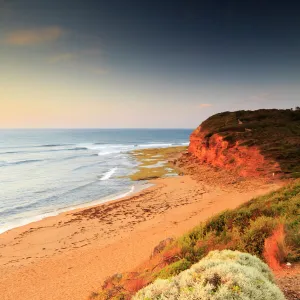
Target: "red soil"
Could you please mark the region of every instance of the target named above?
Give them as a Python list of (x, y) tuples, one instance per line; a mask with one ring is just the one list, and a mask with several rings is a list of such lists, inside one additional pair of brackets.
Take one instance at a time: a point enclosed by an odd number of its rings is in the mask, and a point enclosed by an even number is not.
[(207, 131), (203, 131), (200, 125), (191, 135), (190, 138), (189, 153), (190, 153), (197, 157), (200, 163), (206, 163), (211, 166), (229, 170), (237, 172), (240, 176), (247, 177), (265, 175), (269, 174), (273, 177), (273, 172), (275, 172), (279, 169), (278, 163), (265, 158), (260, 152), (259, 148), (254, 146), (249, 147), (240, 145), (241, 142), (237, 141), (232, 145), (221, 136), (217, 134), (207, 137)]
[(283, 251), (284, 235), (285, 237), (284, 230), (284, 226), (281, 224), (273, 233), (270, 237), (265, 240), (264, 251), (263, 255), (270, 268), (275, 271), (281, 270), (282, 268), (281, 263), (283, 259), (284, 255)]

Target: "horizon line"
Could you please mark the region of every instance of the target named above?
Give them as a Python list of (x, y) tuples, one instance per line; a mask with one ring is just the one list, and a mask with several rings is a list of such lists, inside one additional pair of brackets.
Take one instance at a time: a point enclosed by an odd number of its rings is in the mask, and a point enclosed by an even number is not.
[(95, 127), (24, 127), (26, 128), (18, 127), (0, 127), (0, 130), (49, 130), (64, 130), (83, 129), (92, 129), (111, 130), (130, 130), (128, 129), (137, 130), (149, 130), (147, 129), (156, 130), (170, 130), (174, 129), (174, 130), (178, 129), (183, 130), (187, 130), (194, 129), (194, 126), (193, 128), (183, 127), (123, 127)]

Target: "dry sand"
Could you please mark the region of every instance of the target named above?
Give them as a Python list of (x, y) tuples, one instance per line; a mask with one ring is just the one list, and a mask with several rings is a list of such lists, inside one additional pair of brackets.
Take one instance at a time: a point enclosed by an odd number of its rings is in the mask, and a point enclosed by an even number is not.
[(223, 188), (197, 181), (189, 176), (181, 176), (171, 178), (159, 179), (155, 181), (156, 185), (130, 197), (93, 207), (71, 211), (14, 229), (0, 235), (0, 300), (27, 300), (48, 299), (79, 300), (86, 299), (90, 292), (97, 290), (105, 278), (116, 273), (129, 271), (140, 264), (149, 257), (153, 248), (162, 240), (168, 237), (177, 237), (209, 217), (225, 209), (234, 208), (254, 197), (278, 188), (279, 184), (263, 184), (247, 185), (247, 189), (241, 185)]

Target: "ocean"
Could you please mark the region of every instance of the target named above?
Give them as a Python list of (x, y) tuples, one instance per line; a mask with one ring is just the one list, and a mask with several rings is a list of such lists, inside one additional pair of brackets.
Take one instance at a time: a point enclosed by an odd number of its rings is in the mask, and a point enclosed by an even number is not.
[(167, 147), (188, 144), (189, 136), (192, 130), (184, 129), (17, 129), (11, 130), (1, 129), (0, 134), (0, 234), (15, 227), (21, 226), (74, 208), (86, 206), (107, 201), (125, 196), (147, 186), (142, 183), (133, 182), (125, 176), (134, 172), (138, 164), (128, 152), (135, 149)]

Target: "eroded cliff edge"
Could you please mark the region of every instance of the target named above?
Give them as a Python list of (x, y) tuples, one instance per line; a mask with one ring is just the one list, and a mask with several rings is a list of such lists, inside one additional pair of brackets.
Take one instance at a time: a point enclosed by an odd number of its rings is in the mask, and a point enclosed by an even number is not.
[(212, 116), (203, 122), (190, 136), (190, 143), (188, 151), (191, 157), (191, 161), (195, 156), (200, 164), (206, 164), (215, 167), (230, 170), (243, 177), (256, 176), (279, 177), (300, 177), (300, 110), (290, 110), (262, 109), (264, 110), (227, 112), (217, 114)]

